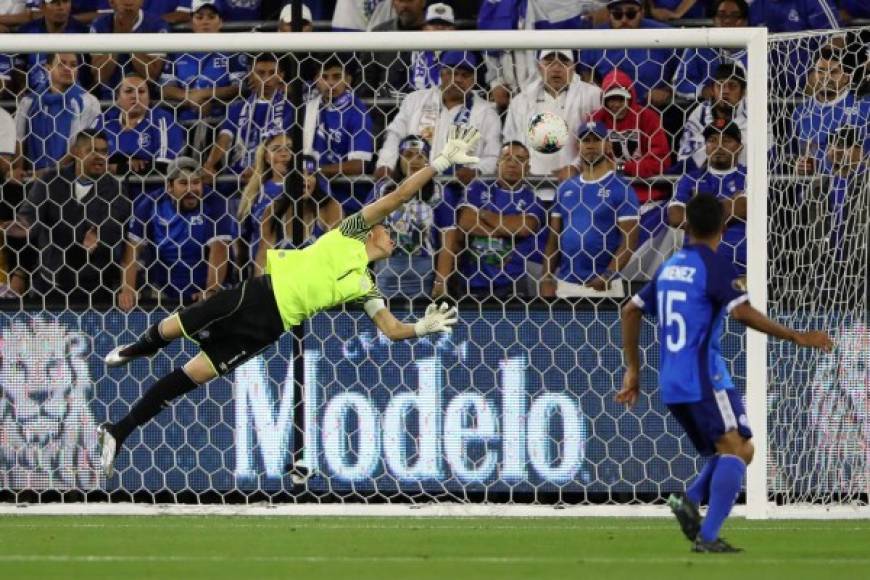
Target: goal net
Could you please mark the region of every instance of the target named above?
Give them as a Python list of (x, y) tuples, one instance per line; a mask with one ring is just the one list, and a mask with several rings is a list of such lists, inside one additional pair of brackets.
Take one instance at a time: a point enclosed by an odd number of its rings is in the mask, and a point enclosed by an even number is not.
[[(0, 371), (0, 497), (9, 502), (208, 504), (510, 504), (636, 510), (683, 489), (703, 463), (657, 396), (657, 338), (649, 320), (643, 329), (643, 397), (630, 411), (612, 401), (622, 375), (619, 307), (681, 243), (680, 205), (700, 190), (746, 201), (747, 213), (733, 216), (724, 246), (746, 278), (756, 305), (800, 328), (833, 327), (841, 346), (832, 357), (810, 356), (727, 324), (722, 346), (756, 432), (762, 465), (749, 475), (747, 513), (770, 516), (772, 502), (839, 504), (866, 499), (867, 223), (865, 127), (852, 40), (828, 35), (768, 39), (764, 30), (674, 30), (665, 41), (648, 31), (459, 33), (87, 35), (73, 53), (53, 35), (0, 38), (0, 54), (10, 54), (2, 99), (21, 144), (4, 154), (6, 307), (0, 320), (3, 359)], [(435, 295), (458, 304), (460, 324), (451, 335), (392, 343), (354, 306), (323, 312), (235, 370), (179, 399), (127, 440), (110, 479), (99, 473), (95, 427), (121, 418), (149, 386), (197, 352), (195, 343), (178, 340), (158, 355), (117, 370), (106, 369), (101, 358), (180, 306), (256, 274), (261, 248), (304, 246), (439, 152), (450, 124), (469, 123), (481, 129), (480, 163), (440, 177), (388, 220), (398, 250), (371, 273), (398, 319), (415, 319)], [(591, 118), (605, 128), (615, 181), (594, 191), (576, 177), (583, 158), (573, 136)], [(544, 110), (563, 116), (573, 137), (560, 153), (534, 152), (527, 131), (529, 117)], [(807, 82), (832, 83), (837, 59), (851, 75), (831, 107), (813, 109)], [(307, 465), (313, 477), (295, 485), (287, 470), (294, 463)], [(570, 182), (587, 192), (572, 206)], [(707, 158), (720, 150), (718, 165), (711, 172)], [(768, 98), (768, 47), (772, 73)]]

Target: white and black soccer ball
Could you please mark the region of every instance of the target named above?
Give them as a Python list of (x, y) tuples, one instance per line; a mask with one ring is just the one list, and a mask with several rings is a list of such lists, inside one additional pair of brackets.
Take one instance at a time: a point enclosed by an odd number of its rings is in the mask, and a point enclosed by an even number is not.
[(569, 138), (569, 132), (567, 124), (563, 118), (551, 112), (541, 112), (533, 115), (530, 119), (528, 127), (528, 137), (529, 145), (535, 150), (541, 153), (548, 154), (554, 153), (560, 150), (567, 142)]

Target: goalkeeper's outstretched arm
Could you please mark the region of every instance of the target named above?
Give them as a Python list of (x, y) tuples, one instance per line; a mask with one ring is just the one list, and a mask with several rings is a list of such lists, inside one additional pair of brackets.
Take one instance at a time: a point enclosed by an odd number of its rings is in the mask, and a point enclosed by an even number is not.
[(455, 307), (449, 307), (447, 303), (443, 303), (439, 306), (433, 303), (428, 306), (423, 318), (413, 323), (404, 323), (398, 320), (386, 307), (382, 299), (372, 299), (365, 304), (365, 310), (381, 332), (391, 340), (395, 341), (424, 336), (430, 334), (442, 332), (450, 333), (457, 320), (457, 311)]
[(450, 130), (450, 134), (442, 152), (432, 161), (430, 165), (418, 171), (403, 181), (396, 190), (363, 207), (361, 213), (367, 225), (372, 226), (379, 223), (394, 211), (411, 199), (435, 176), (456, 164), (471, 164), (479, 162), (478, 158), (470, 155), (480, 139), (480, 132), (473, 127), (466, 125), (461, 126), (453, 125)]

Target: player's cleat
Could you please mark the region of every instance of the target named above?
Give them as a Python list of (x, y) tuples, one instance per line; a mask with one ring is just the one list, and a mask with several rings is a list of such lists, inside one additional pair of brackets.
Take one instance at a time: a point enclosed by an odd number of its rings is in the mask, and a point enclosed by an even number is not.
[(128, 363), (136, 357), (132, 356), (125, 356), (120, 353), (132, 345), (130, 344), (125, 344), (114, 348), (111, 352), (107, 354), (104, 360), (106, 365), (109, 367), (119, 367)]
[(100, 448), (100, 459), (102, 470), (107, 478), (111, 477), (113, 473), (114, 462), (116, 457), (117, 447), (117, 442), (115, 438), (109, 430), (111, 423), (103, 423), (97, 428), (98, 444)]
[(711, 542), (705, 542), (699, 535), (695, 540), (692, 549), (693, 552), (702, 553), (738, 553), (744, 550), (731, 545), (723, 539), (719, 538)]
[(682, 494), (671, 494), (668, 499), (667, 502), (672, 512), (676, 518), (684, 534), (689, 541), (695, 541), (701, 528), (702, 518), (697, 505)]

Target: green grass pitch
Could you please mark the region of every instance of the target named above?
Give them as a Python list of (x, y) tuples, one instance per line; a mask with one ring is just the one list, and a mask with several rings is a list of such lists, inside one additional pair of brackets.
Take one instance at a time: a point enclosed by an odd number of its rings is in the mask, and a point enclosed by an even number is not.
[(866, 578), (870, 577), (870, 521), (728, 521), (723, 536), (748, 551), (737, 555), (690, 555), (688, 543), (670, 519), (562, 518), (451, 518), (147, 516), (132, 517), (44, 516), (0, 516), (0, 579), (81, 578), (237, 579), (284, 578), (313, 580), (426, 578), (450, 580), (569, 578), (584, 579), (669, 579), (682, 578), (743, 580)]

